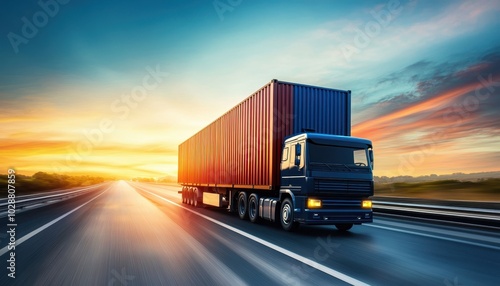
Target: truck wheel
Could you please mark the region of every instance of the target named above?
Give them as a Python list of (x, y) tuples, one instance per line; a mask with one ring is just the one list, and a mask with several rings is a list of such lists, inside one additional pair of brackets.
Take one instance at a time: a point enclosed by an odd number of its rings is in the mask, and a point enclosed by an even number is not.
[(188, 203), (189, 205), (193, 205), (194, 201), (194, 199), (193, 188), (190, 188), (188, 192)]
[(347, 231), (352, 228), (353, 224), (335, 224), (336, 228), (340, 231), (343, 232)]
[(183, 194), (183, 203), (186, 204), (188, 203), (188, 190), (186, 187), (183, 191), (182, 196)]
[(193, 194), (193, 198), (192, 205), (195, 207), (199, 206), (198, 205), (198, 201), (197, 201), (198, 199), (197, 190), (195, 187), (193, 190), (192, 196)]
[(259, 200), (257, 194), (251, 194), (248, 201), (248, 214), (249, 220), (253, 223), (255, 223), (259, 221), (259, 212), (258, 214), (259, 206)]
[(238, 197), (237, 210), (238, 208), (238, 214), (241, 220), (242, 218), (243, 220), (248, 218), (248, 204), (246, 192), (240, 192), (239, 196)]
[(294, 212), (293, 203), (290, 198), (286, 198), (282, 203), (281, 206), (280, 219), (282, 227), (285, 231), (292, 231), (298, 227), (298, 225), (294, 220)]

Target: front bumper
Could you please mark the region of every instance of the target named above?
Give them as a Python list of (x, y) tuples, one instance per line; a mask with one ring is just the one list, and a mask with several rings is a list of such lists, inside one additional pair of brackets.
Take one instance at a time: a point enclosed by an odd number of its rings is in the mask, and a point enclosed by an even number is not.
[(369, 223), (373, 222), (373, 213), (371, 209), (341, 209), (337, 210), (333, 209), (306, 209), (301, 212), (296, 212), (295, 215), (296, 221), (302, 224), (321, 225), (328, 225), (344, 223), (360, 224), (365, 223)]

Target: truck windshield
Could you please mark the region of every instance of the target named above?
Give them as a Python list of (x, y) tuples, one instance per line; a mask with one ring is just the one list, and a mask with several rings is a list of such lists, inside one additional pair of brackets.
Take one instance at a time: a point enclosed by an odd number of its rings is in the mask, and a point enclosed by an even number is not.
[(309, 146), (309, 163), (312, 169), (316, 169), (340, 171), (342, 170), (347, 171), (351, 171), (352, 169), (369, 168), (367, 153), (366, 149), (357, 147), (351, 147), (327, 145), (316, 144), (311, 142)]

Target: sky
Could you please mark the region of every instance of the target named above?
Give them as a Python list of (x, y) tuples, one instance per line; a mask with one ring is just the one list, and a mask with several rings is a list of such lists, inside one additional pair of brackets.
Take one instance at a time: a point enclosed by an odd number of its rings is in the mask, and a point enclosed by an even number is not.
[(19, 173), (30, 175), (39, 171), (73, 174), (107, 175), (123, 178), (177, 176), (177, 146), (272, 79), (352, 91), (352, 135), (373, 140), (375, 155), (375, 176), (422, 175), (498, 171), (500, 131), (500, 35), (500, 1), (417, 1), (413, 0), (367, 1), (259, 1), (235, 0), (171, 1), (93, 1), (47, 0), (24, 2), (6, 0), (0, 13), (0, 174), (12, 167)]

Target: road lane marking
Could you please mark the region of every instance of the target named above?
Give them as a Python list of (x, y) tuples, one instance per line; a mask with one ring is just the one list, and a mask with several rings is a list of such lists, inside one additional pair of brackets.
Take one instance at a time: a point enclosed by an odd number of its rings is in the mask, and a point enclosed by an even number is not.
[[(97, 184), (99, 185), (95, 185), (88, 187), (69, 192), (57, 191), (57, 193), (51, 195), (47, 195), (39, 197), (40, 194), (30, 195), (17, 197), (20, 198), (29, 196), (29, 198), (16, 200), (17, 203), (21, 203), (36, 200), (40, 200), (53, 197), (62, 197), (75, 193), (98, 187), (103, 184)], [(7, 203), (0, 203), (0, 207), (1, 206), (7, 205)], [(6, 198), (5, 201), (7, 200)]]
[(232, 243), (227, 239), (221, 236), (207, 228), (203, 227), (204, 231), (205, 231), (214, 237), (241, 257), (247, 261), (252, 265), (257, 268), (265, 275), (271, 279), (277, 284), (281, 285), (285, 285), (290, 284), (288, 280), (292, 277), (286, 275), (286, 272), (283, 272), (283, 269), (272, 263), (268, 260), (263, 259), (257, 255), (252, 252), (245, 249), (237, 246)]
[(377, 225), (372, 225), (368, 224), (364, 226), (366, 226), (371, 227), (399, 232), (409, 234), (421, 236), (438, 239), (454, 242), (467, 244), (496, 250), (500, 250), (500, 247), (485, 244), (467, 241), (459, 239), (451, 238), (435, 235), (422, 233), (408, 230), (397, 229), (395, 228)]
[[(72, 210), (57, 218), (29, 233), (16, 241), (16, 247), (27, 240), (44, 230), (62, 219), (94, 200), (106, 192), (111, 186), (105, 190), (95, 197), (83, 204)], [(8, 245), (0, 250), (0, 256), (1, 256), (8, 252)]]
[(167, 202), (173, 205), (177, 206), (186, 210), (194, 214), (212, 222), (218, 225), (243, 236), (260, 244), (272, 249), (309, 266), (318, 270), (335, 278), (343, 281), (352, 285), (361, 286), (366, 286), (370, 285), (361, 281), (342, 273), (323, 265), (316, 262), (310, 259), (297, 254), (279, 246), (274, 244), (236, 228), (207, 216), (192, 210), (175, 202), (141, 188), (142, 190)]

